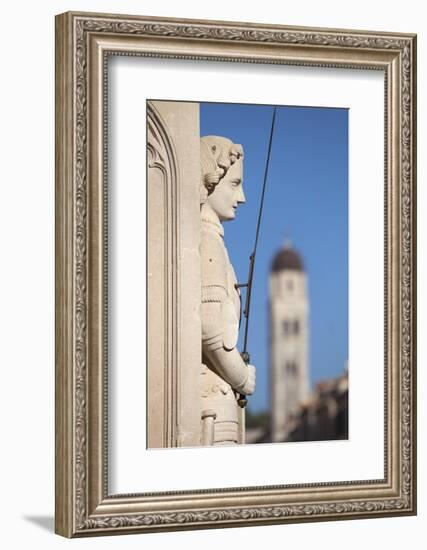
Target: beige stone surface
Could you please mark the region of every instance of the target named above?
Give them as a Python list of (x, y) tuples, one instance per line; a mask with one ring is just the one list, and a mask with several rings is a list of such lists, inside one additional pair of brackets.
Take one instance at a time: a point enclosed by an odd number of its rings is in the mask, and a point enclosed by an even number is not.
[(195, 103), (151, 101), (148, 106), (148, 166), (147, 170), (148, 236), (148, 447), (172, 447), (206, 445), (224, 445), (244, 443), (244, 411), (238, 404), (239, 394), (251, 395), (255, 387), (255, 367), (244, 362), (237, 348), (241, 303), (235, 274), (225, 246), (223, 222), (234, 220), (238, 206), (245, 201), (243, 189), (243, 152), (241, 147), (222, 137), (212, 136), (200, 139), (199, 120), (199, 105)]
[(151, 101), (148, 110), (148, 244), (148, 447), (194, 446), (200, 444), (200, 382), (199, 378), (201, 350), (200, 295), (200, 261), (199, 252), (200, 230), (200, 154), (199, 105), (195, 103)]

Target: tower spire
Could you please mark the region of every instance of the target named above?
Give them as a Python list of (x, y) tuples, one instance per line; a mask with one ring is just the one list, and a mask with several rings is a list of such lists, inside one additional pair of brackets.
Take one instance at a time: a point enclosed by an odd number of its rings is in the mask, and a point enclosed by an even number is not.
[(284, 249), (288, 250), (292, 248), (292, 241), (288, 234), (286, 233), (285, 232), (284, 242), (284, 246), (283, 244)]

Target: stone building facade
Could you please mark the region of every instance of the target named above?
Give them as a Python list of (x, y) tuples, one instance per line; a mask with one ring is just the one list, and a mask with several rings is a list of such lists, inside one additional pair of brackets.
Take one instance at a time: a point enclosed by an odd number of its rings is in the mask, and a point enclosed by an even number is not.
[(348, 439), (348, 374), (346, 370), (341, 376), (323, 381), (319, 382), (316, 386), (315, 390), (307, 401), (302, 403), (290, 420), (288, 432), (288, 441), (314, 441)]

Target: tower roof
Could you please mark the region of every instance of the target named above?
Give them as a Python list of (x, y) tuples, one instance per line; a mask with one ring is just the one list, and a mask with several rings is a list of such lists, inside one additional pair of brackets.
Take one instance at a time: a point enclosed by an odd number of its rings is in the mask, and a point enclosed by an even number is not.
[(297, 251), (291, 247), (290, 243), (286, 242), (284, 247), (278, 251), (274, 257), (272, 264), (271, 271), (276, 272), (287, 270), (304, 271), (304, 265), (301, 257)]

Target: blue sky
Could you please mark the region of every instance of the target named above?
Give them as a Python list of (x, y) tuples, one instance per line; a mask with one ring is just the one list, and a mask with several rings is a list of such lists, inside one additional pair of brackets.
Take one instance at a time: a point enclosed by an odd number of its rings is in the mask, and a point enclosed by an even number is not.
[[(257, 252), (251, 303), (248, 349), (251, 355), (251, 361), (257, 368), (257, 389), (249, 402), (251, 411), (269, 410), (268, 363), (268, 280), (273, 255), (283, 246), (285, 237), (290, 238), (293, 246), (302, 256), (308, 277), (310, 308), (309, 370), (312, 385), (319, 380), (340, 374), (348, 357), (348, 111), (344, 109), (280, 106), (277, 111), (262, 222)], [(226, 245), (239, 282), (247, 281), (249, 258), (253, 248), (273, 111), (273, 106), (208, 103), (201, 103), (201, 135), (222, 135), (244, 146), (244, 189), (247, 202), (238, 209), (236, 220), (224, 224)]]

